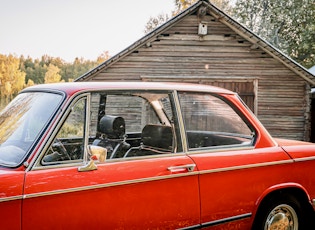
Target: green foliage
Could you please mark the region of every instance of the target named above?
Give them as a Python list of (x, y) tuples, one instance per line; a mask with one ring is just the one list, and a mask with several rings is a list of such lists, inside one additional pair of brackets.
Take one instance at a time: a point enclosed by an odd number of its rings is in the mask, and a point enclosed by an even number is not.
[[(315, 65), (315, 5), (313, 0), (235, 0), (231, 1), (227, 0), (208, 0), (213, 4), (237, 20), (259, 36), (303, 66), (309, 68)], [(160, 15), (150, 18), (145, 27), (145, 33), (149, 33), (160, 25), (164, 23), (172, 16), (176, 15), (199, 0), (174, 0), (174, 10), (171, 15), (158, 14)]]
[(60, 69), (58, 67), (51, 63), (48, 68), (46, 73), (45, 74), (45, 83), (56, 83), (61, 81), (61, 75), (59, 73)]
[(58, 134), (58, 138), (65, 138), (74, 137), (83, 136), (83, 130), (81, 125), (80, 124), (76, 124), (66, 123), (62, 126), (62, 128)]
[(1, 99), (0, 107), (7, 103), (11, 100), (13, 96), (17, 94), (20, 90), (24, 88), (25, 84), (25, 73), (23, 72), (19, 69), (20, 65), (20, 60), (12, 55), (5, 56), (0, 54), (0, 84), (1, 96), (0, 101)]
[(110, 58), (108, 52), (106, 51), (99, 56), (96, 61), (92, 61), (81, 58), (76, 58), (72, 63), (68, 63), (58, 57), (56, 58), (44, 55), (39, 59), (33, 59), (30, 57), (25, 58), (22, 54), (19, 58), (12, 55), (0, 55), (0, 88), (1, 92), (0, 97), (0, 110), (21, 90), (25, 87), (37, 84), (56, 82), (64, 82), (72, 81), (83, 74)]
[[(188, 8), (189, 7), (193, 4), (197, 2), (199, 0), (174, 0), (175, 7), (175, 11), (173, 11), (173, 16)], [(213, 4), (217, 7), (226, 12), (229, 13), (231, 9), (230, 0), (209, 0), (209, 2)]]
[(234, 17), (255, 33), (286, 54), (307, 68), (315, 65), (315, 5), (313, 0), (288, 0), (284, 1), (280, 0), (237, 0), (233, 13)]

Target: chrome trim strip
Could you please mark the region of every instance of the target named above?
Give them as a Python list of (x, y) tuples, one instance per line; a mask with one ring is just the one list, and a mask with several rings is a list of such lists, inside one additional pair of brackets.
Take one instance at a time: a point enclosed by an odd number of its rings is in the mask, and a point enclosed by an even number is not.
[(205, 223), (203, 223), (202, 222), (201, 227), (209, 227), (214, 225), (223, 224), (228, 222), (235, 221), (243, 219), (250, 218), (252, 215), (252, 213), (247, 213), (239, 215), (226, 218), (220, 219), (213, 221)]
[(23, 199), (45, 196), (50, 195), (54, 195), (58, 194), (74, 192), (90, 190), (91, 189), (96, 189), (110, 187), (115, 186), (126, 185), (130, 184), (147, 182), (159, 180), (175, 178), (196, 175), (200, 175), (214, 173), (231, 171), (236, 170), (247, 169), (260, 167), (271, 166), (282, 164), (286, 164), (293, 163), (293, 160), (284, 160), (282, 161), (278, 161), (261, 163), (244, 165), (240, 166), (235, 166), (222, 168), (191, 172), (183, 173), (152, 177), (138, 179), (107, 183), (103, 184), (99, 184), (90, 186), (86, 186), (75, 188), (56, 190), (31, 194), (27, 194), (23, 196)]
[(222, 168), (215, 169), (205, 170), (200, 171), (200, 175), (204, 174), (213, 173), (223, 172), (237, 170), (254, 168), (261, 167), (278, 165), (283, 164), (287, 164), (294, 163), (294, 161), (292, 160), (280, 160), (282, 161), (277, 161), (260, 163), (237, 166), (234, 166)]
[(2, 198), (0, 198), (0, 203), (3, 202), (12, 201), (16, 200), (20, 200), (23, 199), (23, 196), (21, 195), (17, 196), (13, 196)]
[(244, 219), (249, 218), (252, 216), (252, 213), (247, 213), (243, 214), (226, 218), (220, 219), (205, 223), (201, 223), (200, 225), (195, 225), (183, 228), (177, 229), (180, 230), (188, 230), (199, 229), (207, 227), (211, 227), (213, 226), (222, 224), (230, 222)]
[(294, 161), (297, 162), (301, 162), (315, 160), (315, 156), (310, 156), (312, 157), (306, 157), (298, 158), (294, 158)]
[(197, 225), (195, 225), (187, 227), (176, 229), (177, 230), (191, 230), (200, 229), (203, 227), (199, 224)]
[(23, 199), (33, 198), (38, 197), (52, 195), (75, 192), (83, 191), (95, 189), (105, 188), (115, 186), (127, 185), (131, 184), (147, 182), (160, 180), (167, 179), (182, 177), (189, 176), (197, 175), (200, 173), (197, 171), (193, 172), (183, 173), (169, 175), (153, 177), (138, 179), (122, 181), (117, 182), (113, 182), (102, 184), (93, 185), (67, 189), (56, 190), (45, 192), (35, 193), (31, 194), (27, 194), (23, 196)]

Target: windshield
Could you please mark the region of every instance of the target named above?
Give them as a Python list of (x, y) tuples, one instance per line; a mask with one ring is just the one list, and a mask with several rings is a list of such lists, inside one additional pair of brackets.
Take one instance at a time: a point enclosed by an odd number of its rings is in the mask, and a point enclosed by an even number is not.
[(40, 135), (50, 119), (56, 110), (62, 99), (62, 95), (53, 93), (41, 92), (29, 92), (19, 94), (7, 107), (0, 112), (0, 164), (7, 166), (16, 166), (21, 163), (28, 152)]

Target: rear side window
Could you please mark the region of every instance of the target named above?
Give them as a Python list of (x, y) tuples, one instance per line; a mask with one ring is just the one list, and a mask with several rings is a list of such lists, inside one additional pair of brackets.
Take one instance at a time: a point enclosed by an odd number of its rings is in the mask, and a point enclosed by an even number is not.
[(196, 149), (214, 147), (223, 146), (248, 145), (252, 145), (254, 136), (252, 129), (247, 124), (232, 107), (220, 98), (207, 94), (195, 93), (179, 93), (179, 97), (186, 130), (186, 135), (189, 149)]

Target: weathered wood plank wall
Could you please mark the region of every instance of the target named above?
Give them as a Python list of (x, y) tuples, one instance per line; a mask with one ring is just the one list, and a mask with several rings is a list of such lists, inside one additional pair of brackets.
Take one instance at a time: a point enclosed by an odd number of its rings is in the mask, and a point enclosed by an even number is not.
[[(208, 24), (208, 34), (204, 36), (198, 36), (198, 27), (199, 21), (197, 15), (193, 13), (177, 23), (151, 41), (145, 44), (98, 73), (90, 81), (110, 81), (114, 80), (135, 81), (172, 81), (189, 82), (222, 85), (245, 96), (250, 96), (249, 105), (273, 136), (302, 140), (308, 140), (309, 123), (307, 117), (309, 117), (309, 102), (307, 98), (307, 86), (304, 80), (277, 60), (238, 35), (238, 34), (210, 15), (202, 19)], [(243, 89), (232, 84), (223, 84), (228, 82), (244, 83)]]

